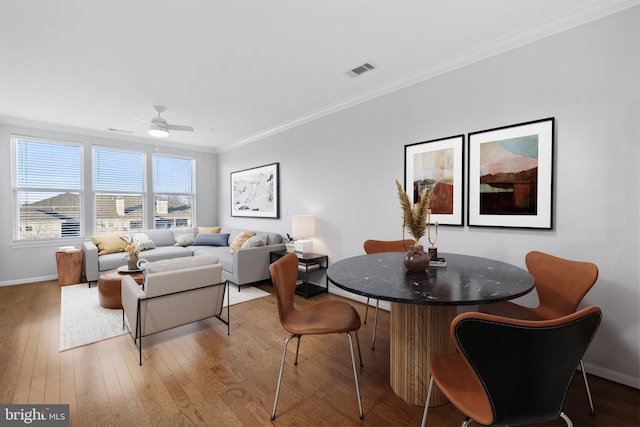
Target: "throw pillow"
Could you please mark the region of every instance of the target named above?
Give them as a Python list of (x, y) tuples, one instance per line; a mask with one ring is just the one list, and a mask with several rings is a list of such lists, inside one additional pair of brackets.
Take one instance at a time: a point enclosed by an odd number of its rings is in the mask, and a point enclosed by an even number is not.
[(229, 234), (212, 234), (206, 233), (204, 234), (198, 233), (195, 238), (194, 243), (193, 241), (193, 246), (228, 246)]
[(220, 233), (221, 229), (221, 227), (217, 226), (215, 227), (198, 227), (198, 233), (208, 233), (206, 234), (215, 233)]
[(181, 234), (174, 236), (174, 238), (176, 242), (174, 246), (180, 246), (184, 247), (192, 245), (195, 239), (195, 234), (193, 233), (183, 233), (185, 234)]
[(121, 240), (125, 241), (125, 247), (128, 240), (129, 242), (129, 236), (131, 236), (134, 243), (137, 244), (139, 252), (143, 252), (142, 251), (156, 248), (156, 246), (152, 239), (148, 235), (144, 233), (137, 233), (130, 235), (125, 235), (121, 236)]
[(265, 235), (257, 235), (252, 237), (251, 237), (247, 240), (245, 242), (242, 246), (242, 248), (253, 247), (265, 246), (267, 243), (267, 236)]
[(120, 233), (111, 233), (109, 234), (97, 235), (91, 236), (91, 240), (95, 243), (98, 248), (98, 255), (108, 254), (113, 253), (122, 252), (126, 244), (120, 237)]
[(241, 248), (244, 243), (251, 237), (255, 236), (255, 232), (240, 232), (235, 238), (231, 244), (230, 245), (230, 253), (233, 254), (236, 249)]

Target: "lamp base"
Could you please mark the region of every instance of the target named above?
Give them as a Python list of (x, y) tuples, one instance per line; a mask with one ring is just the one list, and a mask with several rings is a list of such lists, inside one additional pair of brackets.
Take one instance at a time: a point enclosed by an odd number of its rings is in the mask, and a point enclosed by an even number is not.
[(312, 240), (308, 239), (306, 240), (298, 240), (294, 241), (295, 247), (295, 251), (298, 252), (305, 253), (309, 253), (313, 252), (313, 244)]

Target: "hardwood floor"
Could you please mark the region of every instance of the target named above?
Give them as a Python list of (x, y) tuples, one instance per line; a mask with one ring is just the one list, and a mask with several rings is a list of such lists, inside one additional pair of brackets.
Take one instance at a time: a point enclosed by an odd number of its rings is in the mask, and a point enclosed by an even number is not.
[[(212, 426), (313, 425), (416, 426), (420, 424), (423, 408), (406, 404), (395, 396), (389, 385), (389, 315), (384, 310), (380, 313), (375, 352), (370, 350), (372, 320), (359, 331), (364, 367), (359, 374), (365, 420), (359, 420), (346, 335), (303, 337), (298, 367), (293, 365), (294, 346), (290, 346), (281, 389), (276, 421), (270, 419), (283, 342), (287, 335), (278, 322), (276, 297), (261, 298), (231, 307), (231, 336), (226, 335), (226, 326), (216, 319), (203, 321), (145, 338), (143, 350), (143, 365), (138, 367), (138, 352), (129, 334), (59, 353), (60, 288), (56, 281), (0, 287), (0, 403), (41, 404), (69, 403), (71, 426)], [(590, 417), (581, 376), (576, 375), (564, 408), (576, 426), (640, 426), (639, 404), (640, 391), (593, 376), (589, 377), (597, 411), (596, 417)], [(430, 409), (428, 422), (429, 426), (457, 426), (464, 418), (451, 404)], [(339, 296), (321, 295), (308, 300), (298, 297), (297, 303), (302, 305)], [(557, 420), (544, 426), (562, 426), (563, 422)], [(364, 313), (364, 305), (353, 302), (360, 313)], [(265, 290), (273, 292), (271, 285), (260, 285)]]

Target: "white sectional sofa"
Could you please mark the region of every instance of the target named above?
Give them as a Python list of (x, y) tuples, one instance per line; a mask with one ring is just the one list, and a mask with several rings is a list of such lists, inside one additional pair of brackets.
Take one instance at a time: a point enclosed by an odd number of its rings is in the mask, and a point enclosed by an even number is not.
[[(204, 229), (211, 229), (211, 227), (196, 228), (144, 230), (135, 232), (144, 234), (152, 240), (151, 249), (142, 250), (139, 255), (139, 259), (145, 259), (150, 262), (166, 259), (208, 254), (215, 255), (223, 266), (222, 278), (240, 286), (262, 281), (269, 279), (269, 273), (268, 268), (270, 260), (269, 254), (271, 251), (284, 250), (285, 246), (282, 236), (278, 233), (228, 228), (221, 228), (218, 233), (205, 233), (198, 231)], [(124, 252), (102, 250), (109, 245), (103, 244), (107, 236), (91, 236), (97, 243), (90, 239), (84, 243), (84, 273), (87, 280), (90, 284), (97, 281), (101, 272), (114, 269), (127, 263)], [(245, 232), (254, 233), (262, 239), (263, 245), (252, 247), (241, 247), (232, 251), (230, 246), (240, 234)], [(117, 240), (119, 236), (110, 235)], [(190, 235), (195, 236), (190, 241)]]

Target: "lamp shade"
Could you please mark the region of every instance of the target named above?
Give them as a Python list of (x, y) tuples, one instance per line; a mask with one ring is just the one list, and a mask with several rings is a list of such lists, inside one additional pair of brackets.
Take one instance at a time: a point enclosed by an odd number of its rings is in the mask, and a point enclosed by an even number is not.
[(295, 237), (304, 238), (311, 237), (315, 235), (316, 223), (314, 215), (294, 215), (292, 218), (292, 235)]

